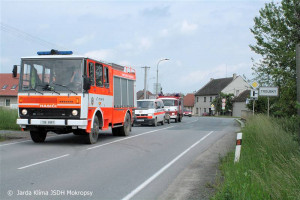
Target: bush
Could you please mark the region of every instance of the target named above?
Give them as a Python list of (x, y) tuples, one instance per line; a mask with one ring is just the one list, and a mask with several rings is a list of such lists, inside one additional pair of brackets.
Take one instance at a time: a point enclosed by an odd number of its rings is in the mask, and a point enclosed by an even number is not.
[(293, 124), (295, 119), (279, 119), (269, 118), (262, 116), (255, 116), (250, 119), (243, 130), (243, 141), (240, 162), (235, 164), (233, 163), (234, 157), (233, 153), (229, 154), (222, 162), (221, 167), (225, 179), (224, 183), (219, 186), (217, 194), (212, 199), (296, 199), (300, 199), (300, 159), (299, 144), (294, 140), (295, 136), (293, 130), (298, 131), (297, 124)]
[(13, 109), (0, 108), (0, 130), (21, 130), (19, 126), (19, 125), (16, 124), (16, 119), (17, 121), (18, 115), (17, 110)]

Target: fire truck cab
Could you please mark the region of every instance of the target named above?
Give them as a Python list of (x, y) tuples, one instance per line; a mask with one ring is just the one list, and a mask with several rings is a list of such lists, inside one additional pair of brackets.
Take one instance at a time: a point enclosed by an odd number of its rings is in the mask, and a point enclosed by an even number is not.
[(162, 100), (164, 104), (164, 107), (166, 112), (170, 117), (170, 119), (174, 119), (176, 123), (179, 122), (181, 122), (183, 117), (183, 98), (178, 95), (174, 95), (176, 96), (158, 96), (157, 98)]
[[(58, 134), (68, 133), (72, 132), (76, 135), (85, 135), (87, 143), (92, 144), (97, 142), (98, 138), (98, 134), (100, 130), (106, 130), (111, 126), (113, 135), (120, 136), (126, 136), (130, 133), (133, 120), (132, 109), (136, 107), (135, 82), (136, 77), (135, 70), (131, 68), (92, 59), (85, 56), (73, 56), (71, 51), (62, 51), (52, 50), (48, 52), (38, 52), (38, 56), (28, 57), (21, 58), (21, 63), (18, 98), (18, 105), (19, 117), (16, 122), (21, 126), (22, 130), (29, 130), (33, 141), (39, 143), (45, 141), (47, 132), (52, 131)], [(13, 75), (16, 76), (18, 71), (14, 65)]]

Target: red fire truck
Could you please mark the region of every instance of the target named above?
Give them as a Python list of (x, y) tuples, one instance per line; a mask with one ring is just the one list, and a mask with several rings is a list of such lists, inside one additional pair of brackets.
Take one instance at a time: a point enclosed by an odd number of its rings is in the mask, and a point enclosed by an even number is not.
[[(136, 77), (135, 70), (131, 68), (96, 60), (83, 56), (78, 56), (72, 55), (72, 51), (62, 51), (53, 50), (46, 52), (38, 52), (38, 56), (21, 58), (21, 65), (18, 98), (18, 105), (19, 117), (16, 122), (21, 126), (22, 130), (29, 130), (33, 141), (39, 143), (44, 142), (48, 131), (52, 131), (58, 134), (68, 133), (72, 132), (76, 135), (85, 135), (87, 143), (92, 144), (97, 142), (98, 138), (98, 134), (100, 130), (106, 130), (111, 126), (113, 135), (120, 136), (125, 136), (129, 135), (133, 121), (132, 109), (136, 106), (135, 83)], [(17, 66), (14, 66), (13, 74), (16, 78), (17, 72)]]
[(177, 94), (173, 96), (163, 96), (161, 95), (156, 98), (162, 99), (162, 101), (163, 101), (166, 114), (168, 114), (170, 117), (170, 119), (174, 119), (176, 123), (179, 122), (181, 122), (183, 117), (183, 98), (178, 94)]

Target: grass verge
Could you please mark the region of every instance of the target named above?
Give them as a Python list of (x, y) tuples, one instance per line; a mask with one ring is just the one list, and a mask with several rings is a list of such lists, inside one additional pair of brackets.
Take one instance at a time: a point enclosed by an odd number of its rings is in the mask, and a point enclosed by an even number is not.
[(19, 126), (19, 125), (16, 124), (16, 122), (18, 115), (17, 110), (13, 109), (0, 108), (0, 130), (21, 130)]
[(265, 116), (255, 116), (247, 122), (246, 126), (243, 130), (243, 141), (240, 162), (234, 165), (234, 152), (229, 153), (221, 162), (221, 169), (224, 180), (224, 182), (217, 184), (217, 193), (212, 199), (216, 200), (223, 199), (249, 199), (253, 200), (270, 199), (300, 199), (300, 158), (299, 143), (294, 139), (297, 131), (298, 125), (294, 126), (294, 122), (284, 119), (284, 120), (268, 118)]

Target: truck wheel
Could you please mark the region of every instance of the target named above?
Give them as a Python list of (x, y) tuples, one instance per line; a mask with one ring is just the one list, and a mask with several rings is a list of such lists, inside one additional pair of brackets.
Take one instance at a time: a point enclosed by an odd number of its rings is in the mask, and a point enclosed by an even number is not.
[(178, 118), (178, 122), (181, 122), (182, 121), (182, 117), (181, 114)]
[(120, 130), (119, 135), (122, 136), (128, 136), (130, 133), (131, 125), (131, 121), (130, 117), (128, 113), (126, 113), (124, 125), (121, 127), (120, 126)]
[(164, 117), (161, 123), (161, 125), (164, 125), (165, 123), (165, 117)]
[(157, 118), (155, 118), (153, 125), (155, 128), (157, 125)]
[(34, 141), (36, 143), (41, 143), (45, 141), (47, 134), (48, 133), (44, 130), (38, 130), (36, 131), (30, 131), (30, 133), (32, 141)]
[(87, 143), (90, 144), (95, 144), (97, 142), (100, 128), (99, 127), (99, 122), (98, 117), (95, 116), (93, 123), (93, 129), (92, 127), (91, 133), (88, 134), (88, 136)]

